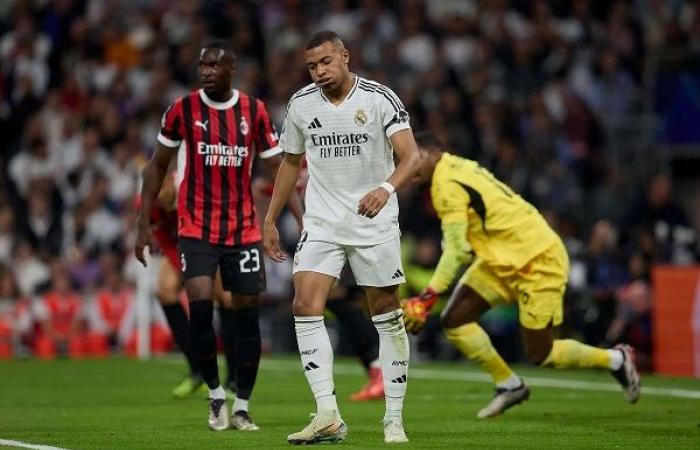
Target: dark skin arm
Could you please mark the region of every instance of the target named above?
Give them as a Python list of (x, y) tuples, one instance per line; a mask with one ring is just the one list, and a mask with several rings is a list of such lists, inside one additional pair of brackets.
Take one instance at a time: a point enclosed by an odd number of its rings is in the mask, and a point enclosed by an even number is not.
[[(302, 221), (303, 211), (302, 204), (296, 189), (293, 189), (288, 199), (286, 204), (297, 222), (300, 230), (303, 229)], [(283, 160), (282, 154), (264, 159), (262, 159), (266, 172), (274, 179), (275, 179)]]
[(170, 162), (176, 151), (157, 142), (156, 151), (144, 170), (143, 175), (143, 182), (141, 190), (141, 204), (138, 212), (137, 221), (137, 232), (135, 248), (135, 256), (146, 268), (147, 264), (145, 256), (145, 248), (153, 245), (153, 236), (150, 221), (150, 213), (159, 195), (165, 177), (168, 172)]

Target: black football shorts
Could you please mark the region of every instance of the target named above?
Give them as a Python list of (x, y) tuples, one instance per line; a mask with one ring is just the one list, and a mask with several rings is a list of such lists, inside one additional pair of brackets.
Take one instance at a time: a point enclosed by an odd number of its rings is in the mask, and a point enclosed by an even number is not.
[(265, 290), (266, 282), (263, 252), (260, 242), (247, 245), (230, 246), (213, 244), (200, 239), (184, 237), (178, 237), (178, 245), (181, 267), (185, 280), (199, 276), (215, 277), (218, 268), (221, 272), (222, 283), (224, 290), (237, 294), (257, 294)]

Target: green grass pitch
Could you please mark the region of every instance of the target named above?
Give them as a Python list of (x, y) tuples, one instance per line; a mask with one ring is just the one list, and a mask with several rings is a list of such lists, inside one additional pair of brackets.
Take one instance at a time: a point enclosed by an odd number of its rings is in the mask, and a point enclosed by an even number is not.
[[(21, 361), (0, 363), (0, 441), (13, 440), (35, 445), (47, 445), (70, 449), (202, 449), (229, 448), (287, 448), (286, 435), (306, 425), (314, 404), (297, 359), (291, 356), (264, 359), (250, 411), (262, 430), (254, 433), (234, 431), (211, 433), (206, 426), (207, 407), (203, 393), (179, 402), (168, 395), (185, 370), (180, 359), (166, 358), (146, 362), (122, 359), (95, 361)], [(589, 371), (566, 372), (518, 367), (518, 373), (531, 381), (532, 395), (529, 401), (497, 419), (479, 421), (474, 415), (491, 397), (491, 386), (475, 367), (465, 363), (413, 364), (409, 377), (408, 393), (404, 417), (411, 448), (520, 449), (700, 449), (700, 381), (646, 376), (642, 385), (649, 390), (636, 405), (628, 405), (619, 392), (610, 391), (613, 380), (608, 374)], [(345, 399), (366, 380), (356, 361), (341, 359), (336, 362), (336, 387), (342, 412), (349, 428), (349, 436), (343, 447), (366, 448), (384, 447), (381, 423), (384, 402), (354, 404)]]

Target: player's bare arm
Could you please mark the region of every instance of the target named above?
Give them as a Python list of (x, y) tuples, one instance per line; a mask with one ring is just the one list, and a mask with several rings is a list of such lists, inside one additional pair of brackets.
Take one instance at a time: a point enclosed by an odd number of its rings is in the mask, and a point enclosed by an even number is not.
[(411, 129), (406, 129), (394, 133), (390, 138), (394, 151), (397, 155), (400, 162), (390, 177), (380, 186), (372, 190), (363, 197), (358, 204), (358, 214), (372, 218), (376, 216), (386, 204), (392, 193), (410, 181), (417, 171), (420, 163), (420, 156)]
[(141, 203), (137, 220), (137, 232), (135, 248), (135, 254), (137, 259), (146, 267), (147, 263), (144, 252), (146, 247), (153, 245), (153, 236), (150, 221), (150, 212), (159, 194), (171, 160), (175, 152), (170, 148), (158, 143), (156, 151), (144, 170), (143, 177), (143, 182), (141, 190)]
[[(296, 190), (293, 190), (290, 194), (286, 204), (294, 217), (301, 231), (303, 226), (302, 223), (303, 210), (300, 198)], [(274, 156), (274, 157), (263, 159), (264, 167), (269, 175), (274, 178), (278, 173), (284, 158), (279, 155)]]
[[(168, 177), (167, 175), (161, 188), (157, 198), (158, 205), (168, 211), (172, 211), (177, 209), (177, 189), (175, 181), (172, 176)], [(176, 158), (172, 158), (168, 171), (169, 175), (173, 173), (175, 169)]]
[(265, 220), (263, 230), (264, 250), (274, 261), (279, 262), (286, 260), (286, 254), (280, 249), (279, 240), (279, 233), (276, 226), (276, 222), (285, 204), (294, 190), (301, 169), (301, 165), (303, 154), (295, 154), (285, 153), (284, 157), (280, 165), (277, 175), (271, 200)]

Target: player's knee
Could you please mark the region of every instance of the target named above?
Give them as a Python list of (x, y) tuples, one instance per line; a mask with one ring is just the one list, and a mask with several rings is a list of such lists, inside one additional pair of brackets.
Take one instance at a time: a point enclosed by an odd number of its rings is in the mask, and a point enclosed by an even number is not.
[(456, 328), (463, 325), (467, 323), (467, 320), (457, 314), (449, 308), (445, 308), (441, 313), (440, 318), (443, 328), (447, 330), (448, 329)]
[(315, 298), (295, 295), (293, 302), (293, 312), (295, 316), (318, 316), (323, 315), (323, 306), (319, 306), (318, 302)]
[(551, 351), (551, 344), (549, 345), (525, 346), (525, 354), (526, 358), (531, 364), (539, 366), (543, 365), (543, 364), (549, 355)]
[(254, 309), (258, 307), (258, 295), (230, 295), (230, 307), (235, 310)]
[(158, 286), (156, 290), (155, 295), (159, 302), (164, 305), (168, 305), (177, 303), (180, 290), (180, 286), (179, 283), (175, 283), (168, 281), (166, 282), (161, 282)]

